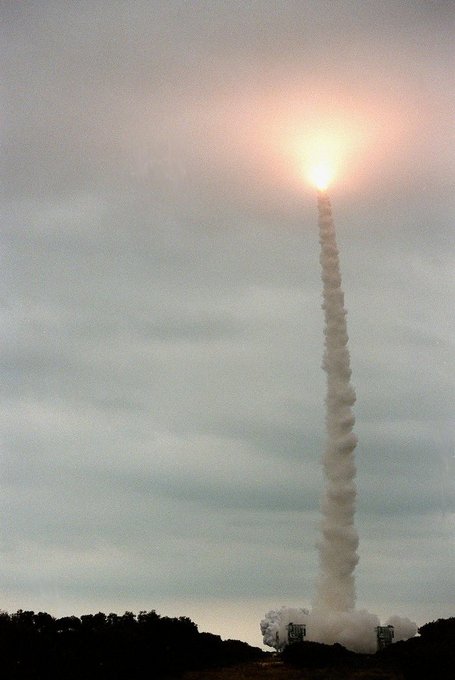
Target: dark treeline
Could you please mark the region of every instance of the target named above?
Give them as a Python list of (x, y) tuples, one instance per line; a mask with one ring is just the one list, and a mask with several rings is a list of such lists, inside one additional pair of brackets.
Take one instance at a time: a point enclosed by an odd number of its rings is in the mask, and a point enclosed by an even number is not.
[(455, 676), (455, 617), (447, 619), (441, 619), (424, 625), (419, 628), (419, 636), (403, 641), (397, 642), (372, 655), (356, 654), (347, 650), (339, 644), (329, 645), (307, 641), (291, 645), (283, 651), (282, 658), (284, 662), (300, 668), (346, 668), (371, 670), (369, 672), (392, 671), (405, 680), (452, 680)]
[(154, 611), (142, 611), (137, 615), (127, 611), (122, 615), (101, 613), (55, 618), (47, 613), (20, 610), (13, 614), (0, 611), (0, 674), (6, 680), (105, 680), (133, 680), (146, 677), (152, 678), (177, 677), (182, 671), (229, 665), (259, 659), (265, 654), (260, 649), (251, 647), (246, 643), (235, 640), (224, 641), (217, 635), (199, 632), (196, 624), (186, 617), (172, 618), (162, 617)]
[(452, 680), (455, 676), (455, 616), (448, 619), (441, 619), (425, 624), (419, 628), (419, 637), (415, 637), (406, 641), (398, 642), (386, 648), (379, 654), (384, 661), (400, 668), (406, 680)]

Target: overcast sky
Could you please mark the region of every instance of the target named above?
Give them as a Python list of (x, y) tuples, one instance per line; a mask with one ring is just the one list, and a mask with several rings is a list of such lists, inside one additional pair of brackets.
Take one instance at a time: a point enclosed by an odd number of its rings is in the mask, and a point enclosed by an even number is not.
[(303, 179), (298, 157), (313, 130), (335, 129), (350, 142), (331, 191), (341, 256), (356, 403), (359, 553), (357, 605), (384, 617), (397, 613), (421, 623), (455, 614), (454, 259), (454, 57), (455, 5), (450, 1), (364, 0), (21, 1), (2, 1), (0, 140), (2, 150), (1, 293), (2, 335), (0, 608), (45, 610), (56, 615), (151, 609), (161, 614), (190, 616), (204, 630), (261, 645), (259, 621), (270, 607), (310, 605), (318, 569), (317, 549), (324, 423), (323, 325), (315, 192)]

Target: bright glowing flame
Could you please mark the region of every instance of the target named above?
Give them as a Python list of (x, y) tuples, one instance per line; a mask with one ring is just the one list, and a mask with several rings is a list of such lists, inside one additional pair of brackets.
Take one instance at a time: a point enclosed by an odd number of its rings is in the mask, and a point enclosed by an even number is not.
[(328, 127), (324, 130), (320, 129), (315, 131), (305, 139), (302, 145), (303, 165), (306, 178), (321, 191), (326, 190), (329, 184), (333, 179), (345, 159), (347, 143), (346, 136), (338, 129)]
[(354, 154), (360, 147), (363, 135), (361, 130), (357, 130), (354, 125), (345, 120), (325, 119), (321, 117), (320, 121), (310, 120), (306, 122), (298, 136), (294, 132), (289, 135), (289, 144), (293, 143), (293, 154), (300, 167), (300, 176), (302, 176), (320, 191), (324, 191), (334, 182), (335, 178), (344, 173), (347, 163), (351, 164)]
[(308, 177), (311, 183), (316, 186), (317, 190), (323, 191), (327, 189), (330, 182), (333, 176), (333, 170), (328, 163), (322, 162), (314, 166), (309, 170)]

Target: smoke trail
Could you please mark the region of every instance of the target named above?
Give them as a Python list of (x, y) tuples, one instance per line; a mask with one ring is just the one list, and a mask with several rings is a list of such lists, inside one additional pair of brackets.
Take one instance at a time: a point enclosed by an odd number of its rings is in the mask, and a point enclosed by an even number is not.
[(351, 374), (349, 353), (347, 347), (348, 339), (337, 244), (329, 197), (325, 191), (318, 191), (319, 228), (321, 249), (320, 259), (323, 285), (323, 307), (325, 314), (325, 347), (323, 367), (327, 374), (326, 418), (327, 442), (323, 460), (323, 465), (326, 482), (325, 493), (322, 504), (322, 539), (319, 545), (320, 575), (315, 601), (315, 609), (334, 612), (347, 612), (353, 609), (355, 604), (354, 570), (358, 560), (358, 535), (354, 525), (355, 501), (356, 497), (354, 451), (358, 440), (352, 431), (355, 420), (351, 408), (355, 401), (355, 392), (350, 383)]
[[(357, 440), (352, 431), (355, 420), (351, 408), (355, 402), (355, 392), (350, 383), (351, 374), (347, 330), (336, 237), (329, 198), (325, 191), (319, 191), (318, 200), (323, 290), (323, 307), (325, 314), (325, 347), (323, 367), (327, 374), (326, 423), (328, 436), (323, 462), (326, 481), (322, 509), (322, 539), (319, 546), (320, 560), (320, 575), (313, 610), (309, 613), (307, 609), (282, 607), (268, 612), (260, 623), (264, 644), (281, 651), (288, 642), (287, 626), (290, 622), (306, 624), (306, 640), (329, 644), (340, 643), (354, 652), (373, 653), (377, 648), (376, 628), (379, 624), (378, 616), (365, 610), (355, 610), (355, 593), (354, 572), (357, 562), (358, 535), (354, 525), (356, 491), (354, 455)], [(417, 634), (417, 625), (407, 618), (392, 615), (387, 622), (395, 628), (395, 641), (405, 640)]]

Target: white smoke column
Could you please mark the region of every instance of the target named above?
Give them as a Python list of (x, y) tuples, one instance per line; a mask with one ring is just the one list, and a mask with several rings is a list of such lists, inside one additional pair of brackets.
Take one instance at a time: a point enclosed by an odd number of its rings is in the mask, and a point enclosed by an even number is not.
[[(355, 609), (355, 593), (354, 572), (357, 562), (358, 535), (354, 525), (355, 503), (356, 498), (354, 452), (358, 440), (353, 433), (354, 417), (351, 409), (355, 401), (355, 393), (350, 383), (351, 374), (345, 311), (335, 231), (329, 198), (325, 191), (319, 191), (318, 199), (323, 289), (323, 308), (325, 312), (325, 349), (323, 367), (327, 374), (326, 422), (328, 438), (323, 460), (326, 481), (322, 509), (322, 539), (319, 546), (321, 572), (312, 613), (302, 608), (282, 608), (268, 612), (260, 623), (264, 644), (279, 650), (287, 644), (287, 626), (290, 622), (306, 624), (306, 640), (331, 644), (338, 643), (355, 652), (374, 653), (377, 647), (376, 628), (380, 623), (378, 616), (367, 611)], [(386, 623), (394, 626), (394, 641), (405, 640), (416, 635), (417, 625), (406, 617), (391, 616)]]
[(337, 244), (329, 197), (325, 191), (318, 191), (319, 226), (321, 250), (320, 258), (323, 286), (323, 307), (325, 314), (325, 347), (323, 367), (327, 374), (326, 423), (328, 437), (323, 460), (323, 465), (326, 482), (325, 493), (322, 504), (322, 539), (319, 546), (320, 560), (320, 576), (315, 601), (315, 609), (328, 612), (349, 612), (354, 608), (355, 602), (354, 570), (358, 561), (358, 535), (354, 525), (355, 501), (356, 497), (354, 451), (358, 440), (352, 431), (355, 420), (351, 409), (356, 399), (354, 390), (350, 382), (351, 374), (349, 353), (347, 347), (348, 339)]

